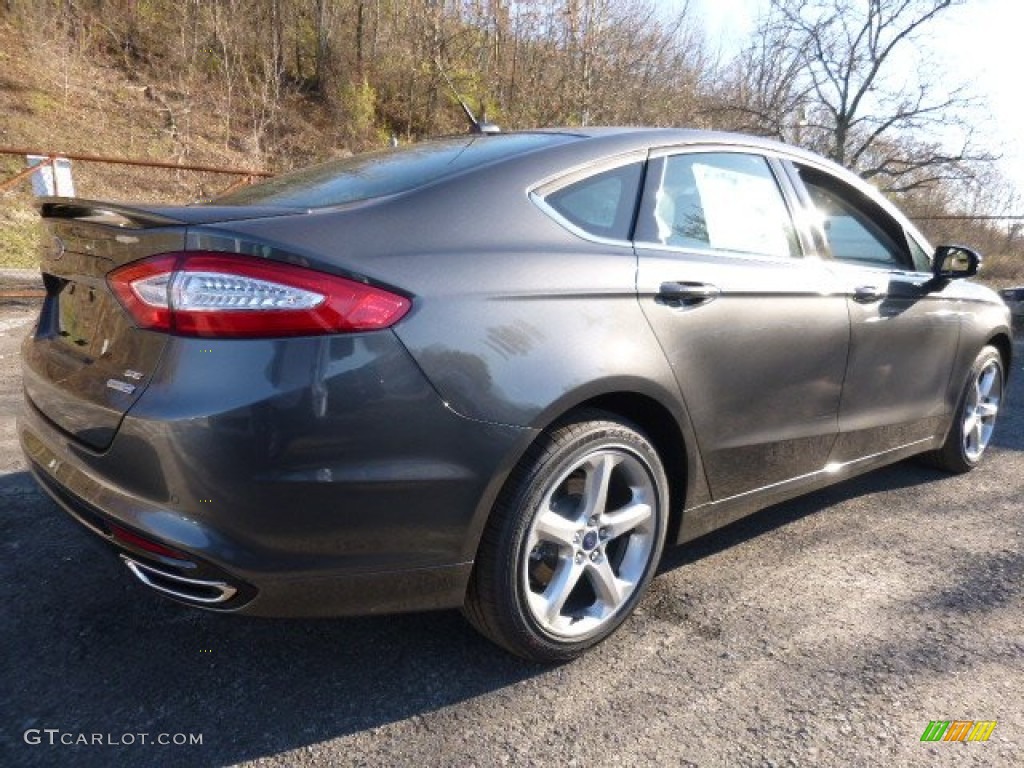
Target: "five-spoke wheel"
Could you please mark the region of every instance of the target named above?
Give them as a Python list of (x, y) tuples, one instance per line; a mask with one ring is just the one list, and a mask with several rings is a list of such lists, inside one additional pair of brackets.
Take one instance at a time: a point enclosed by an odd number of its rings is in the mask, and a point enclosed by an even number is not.
[(658, 533), (653, 505), (657, 503), (657, 493), (647, 465), (627, 448), (610, 447), (589, 452), (554, 481), (535, 514), (523, 548), (522, 587), (530, 613), (538, 625), (553, 636), (569, 638), (582, 637), (595, 630), (623, 608), (645, 574)]
[(602, 413), (591, 413), (547, 431), (534, 445), (511, 477), (485, 532), (466, 603), (465, 614), (485, 634), (516, 653), (531, 659), (549, 661), (571, 658), (608, 636), (631, 612), (652, 577), (663, 546), (667, 521), (668, 485), (659, 456), (650, 441), (632, 425)]
[(1001, 355), (994, 347), (986, 346), (979, 353), (970, 370), (966, 384), (960, 399), (956, 418), (942, 447), (925, 457), (934, 465), (951, 472), (961, 473), (973, 469), (980, 461), (991, 440), (1002, 399), (1005, 382), (1005, 374)]
[(967, 458), (973, 462), (978, 462), (991, 439), (1003, 393), (1003, 373), (1001, 364), (998, 358), (989, 358), (973, 378), (968, 387), (966, 400), (963, 410), (963, 449)]

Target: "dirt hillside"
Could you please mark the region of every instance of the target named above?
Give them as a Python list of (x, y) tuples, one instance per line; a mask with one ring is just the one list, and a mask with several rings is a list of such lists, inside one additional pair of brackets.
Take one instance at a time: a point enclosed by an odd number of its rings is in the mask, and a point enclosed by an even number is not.
[[(10, 148), (97, 155), (232, 168), (277, 171), (336, 153), (324, 140), (323, 125), (329, 118), (314, 100), (295, 98), (289, 106), (284, 149), (271, 156), (237, 139), (225, 140), (222, 117), (218, 112), (216, 94), (189, 94), (188, 100), (172, 88), (174, 72), (164, 72), (162, 77), (148, 76), (125, 67), (122, 61), (76, 50), (74, 43), (56, 42), (41, 35), (27, 36), (9, 22), (0, 18), (0, 149)], [(163, 202), (186, 202), (216, 193), (235, 181), (234, 176), (78, 162), (72, 164), (76, 195), (90, 198)], [(0, 196), (0, 267), (35, 266), (36, 220), (30, 183), (26, 181)], [(25, 156), (0, 154), (0, 183), (25, 168)]]

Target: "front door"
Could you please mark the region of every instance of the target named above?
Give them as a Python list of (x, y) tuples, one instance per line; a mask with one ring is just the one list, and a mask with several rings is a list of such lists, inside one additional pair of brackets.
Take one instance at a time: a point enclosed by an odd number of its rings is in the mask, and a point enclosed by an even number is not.
[(959, 339), (959, 315), (957, 301), (933, 283), (926, 254), (900, 222), (867, 196), (832, 176), (809, 167), (797, 166), (797, 170), (817, 213), (826, 248), (833, 261), (832, 270), (846, 295), (851, 319), (851, 346), (839, 416), (840, 436), (831, 460), (842, 463), (930, 440), (948, 418), (945, 396)]

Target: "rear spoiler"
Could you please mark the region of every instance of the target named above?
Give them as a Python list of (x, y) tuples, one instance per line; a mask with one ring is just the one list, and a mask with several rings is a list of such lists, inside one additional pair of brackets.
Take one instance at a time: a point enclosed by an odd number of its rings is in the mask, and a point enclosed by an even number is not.
[(202, 224), (246, 219), (265, 218), (306, 212), (305, 209), (263, 206), (232, 206), (198, 205), (191, 206), (133, 205), (79, 198), (43, 197), (36, 204), (43, 219), (64, 219), (104, 225), (117, 228), (134, 229)]

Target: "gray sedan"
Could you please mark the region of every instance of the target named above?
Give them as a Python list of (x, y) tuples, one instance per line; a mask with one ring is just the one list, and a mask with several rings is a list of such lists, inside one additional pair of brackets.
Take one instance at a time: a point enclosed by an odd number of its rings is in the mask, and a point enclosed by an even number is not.
[(828, 161), (780, 144), (738, 135), (655, 129), (570, 129), (443, 139), (330, 163), (269, 180), (210, 203), (183, 207), (134, 206), (53, 197), (40, 204), (49, 237), (41, 268), (48, 293), (36, 328), (23, 346), (25, 397), (18, 433), (36, 479), (65, 510), (107, 542), (137, 580), (172, 599), (206, 609), (262, 615), (330, 615), (461, 607), (473, 626), (512, 652), (543, 661), (571, 658), (610, 635), (640, 601), (666, 545), (685, 542), (760, 508), (915, 454), (952, 473), (969, 471), (982, 459), (999, 411), (1012, 350), (1009, 311), (995, 293), (971, 281), (980, 258), (964, 246), (932, 246), (876, 191)]

